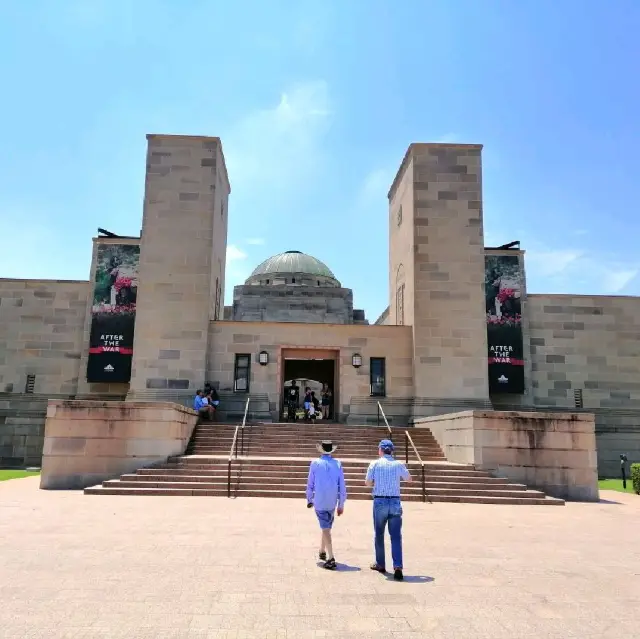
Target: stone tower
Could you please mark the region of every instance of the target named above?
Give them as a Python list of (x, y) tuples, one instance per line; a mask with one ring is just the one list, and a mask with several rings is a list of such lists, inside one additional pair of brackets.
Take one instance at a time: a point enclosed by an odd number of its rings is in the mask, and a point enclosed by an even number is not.
[[(417, 406), (426, 398), (430, 404), (482, 406), (488, 399), (487, 347), (484, 293), (484, 261), (481, 170), (481, 145), (455, 144), (411, 144), (389, 192), (390, 255), (390, 295), (389, 324), (405, 324), (413, 327), (414, 391)], [(417, 407), (416, 414), (428, 412)]]
[(220, 138), (195, 136), (148, 135), (147, 166), (140, 255), (139, 280), (132, 371), (128, 399), (167, 395), (166, 390), (191, 391), (205, 382), (208, 331), (210, 320), (221, 318), (223, 310), (229, 185)]

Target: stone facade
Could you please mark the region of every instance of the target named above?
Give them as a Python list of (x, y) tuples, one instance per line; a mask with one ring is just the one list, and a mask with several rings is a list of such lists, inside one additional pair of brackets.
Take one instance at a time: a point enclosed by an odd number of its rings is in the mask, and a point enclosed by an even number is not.
[(484, 309), (484, 258), (480, 145), (411, 144), (389, 193), (390, 211), (390, 306), (389, 323), (403, 323), (413, 326), (413, 346), (414, 394), (420, 397), (465, 399), (482, 403), (488, 400), (486, 329)]
[(206, 374), (206, 345), (209, 321), (220, 314), (223, 303), (229, 185), (220, 140), (216, 138), (150, 135), (148, 139), (147, 170), (143, 216), (138, 295), (142, 302), (137, 309), (133, 364), (129, 395), (132, 400), (147, 389), (194, 389), (202, 384)]
[(234, 295), (232, 317), (234, 321), (293, 322), (331, 324), (354, 324), (353, 298), (351, 289), (337, 288), (323, 288), (307, 286), (272, 286), (247, 285), (234, 287)]
[(40, 463), (44, 434), (44, 416), (47, 397), (73, 396), (76, 392), (79, 376), (79, 365), (83, 349), (82, 332), (89, 287), (88, 282), (37, 280), (0, 280), (0, 466), (35, 465)]
[(584, 409), (595, 414), (598, 438), (598, 460), (600, 471), (609, 476), (617, 476), (620, 471), (620, 454), (627, 454), (630, 460), (640, 461), (640, 298), (615, 296), (530, 295), (528, 299), (532, 372), (531, 377), (531, 389), (536, 405), (573, 409), (576, 404), (576, 391), (580, 394)]
[[(211, 326), (209, 348), (210, 378), (218, 381), (222, 391), (232, 391), (234, 384), (234, 364), (236, 354), (249, 354), (252, 360), (249, 395), (267, 395), (269, 403), (269, 409), (274, 419), (278, 417), (283, 382), (282, 351), (300, 350), (305, 351), (330, 348), (334, 353), (328, 355), (337, 359), (336, 401), (340, 419), (347, 421), (352, 412), (357, 412), (358, 398), (370, 399), (370, 377), (369, 362), (371, 357), (386, 357), (387, 398), (380, 398), (385, 402), (392, 398), (410, 398), (413, 392), (411, 327), (385, 326), (323, 325), (321, 337), (315, 325), (253, 322), (213, 322)], [(257, 363), (256, 356), (261, 350), (269, 353), (270, 362), (266, 367)], [(362, 367), (354, 368), (351, 358), (355, 353), (362, 356)]]
[(142, 467), (166, 462), (170, 456), (182, 454), (194, 429), (197, 417), (195, 411), (172, 404), (160, 402), (152, 404), (131, 402), (61, 401), (49, 401), (46, 419), (46, 438), (44, 444), (40, 487), (46, 489), (81, 489), (123, 473), (132, 472)]
[(416, 426), (430, 429), (449, 461), (474, 465), (497, 476), (538, 489), (553, 497), (579, 501), (599, 501), (594, 415), (558, 413), (494, 411), (469, 411), (418, 420)]
[[(224, 417), (235, 419), (242, 415), (247, 394), (233, 391), (235, 355), (250, 355), (250, 415), (256, 419), (278, 419), (284, 357), (297, 353), (313, 359), (313, 353), (336, 359), (335, 389), (339, 419), (359, 423), (376, 420), (379, 400), (393, 424), (468, 408), (591, 413), (595, 414), (600, 474), (618, 474), (620, 453), (640, 462), (640, 298), (528, 295), (522, 282), (525, 391), (522, 395), (488, 395), (487, 336), (484, 297), (484, 254), (483, 230), (481, 145), (411, 144), (389, 192), (389, 307), (371, 327), (361, 311), (353, 309), (352, 295), (319, 260), (293, 251), (268, 259), (234, 294), (234, 307), (224, 307), (229, 185), (220, 139), (211, 137), (149, 135), (141, 238), (96, 238), (88, 282), (0, 280), (0, 464), (37, 464), (41, 457), (46, 401), (51, 398), (174, 401), (189, 405), (194, 392), (206, 380), (219, 385)], [(85, 379), (97, 249), (110, 243), (140, 244), (140, 264), (131, 383), (90, 385)], [(378, 398), (370, 393), (369, 358), (386, 359), (386, 396)], [(269, 365), (258, 365), (258, 352), (269, 352)], [(525, 252), (509, 250), (508, 255), (518, 255), (524, 272)], [(352, 355), (362, 355), (362, 367), (352, 366)], [(268, 265), (279, 264), (278, 274), (271, 278)], [(283, 272), (285, 264), (296, 265), (291, 273)]]
[(0, 391), (10, 393), (25, 393), (28, 375), (34, 375), (33, 393), (57, 395), (71, 395), (76, 393), (79, 376), (79, 364), (84, 346), (82, 339), (89, 288), (89, 282), (33, 280), (0, 280)]

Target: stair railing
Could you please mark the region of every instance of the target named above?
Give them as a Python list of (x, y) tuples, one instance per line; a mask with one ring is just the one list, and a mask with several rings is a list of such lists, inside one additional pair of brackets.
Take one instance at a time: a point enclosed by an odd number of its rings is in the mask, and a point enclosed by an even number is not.
[(250, 397), (247, 397), (243, 419), (241, 424), (238, 424), (235, 429), (230, 451), (228, 461), (228, 475), (227, 496), (231, 498), (231, 473), (232, 463), (234, 459), (237, 459), (238, 455), (238, 442), (240, 439), (241, 450), (241, 454), (244, 454), (244, 427), (245, 429), (250, 399)]
[(425, 477), (425, 465), (408, 431), (405, 429), (405, 461), (407, 465), (409, 462), (409, 445), (411, 445), (421, 467), (421, 476), (422, 498), (423, 502), (427, 501), (428, 498), (429, 503), (433, 503), (426, 492)]
[(382, 415), (385, 424), (388, 432), (390, 441), (394, 441), (393, 440), (392, 430), (389, 424), (383, 409), (379, 401), (377, 403), (377, 408), (378, 412), (377, 417), (377, 421), (378, 427), (380, 424), (380, 416)]

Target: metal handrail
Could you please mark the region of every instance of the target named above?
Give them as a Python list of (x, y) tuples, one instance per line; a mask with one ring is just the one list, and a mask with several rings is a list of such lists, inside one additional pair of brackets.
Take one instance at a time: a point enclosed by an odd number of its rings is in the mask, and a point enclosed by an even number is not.
[(428, 499), (429, 503), (433, 503), (429, 497), (426, 491), (425, 480), (425, 464), (422, 459), (412, 439), (407, 430), (405, 430), (405, 461), (407, 465), (409, 461), (409, 443), (412, 447), (420, 465), (421, 465), (421, 472), (422, 492), (423, 502)]
[(380, 415), (382, 414), (383, 419), (389, 434), (389, 437), (390, 441), (393, 441), (392, 430), (389, 424), (383, 409), (379, 401), (377, 403), (378, 412), (378, 416), (377, 421), (379, 427), (380, 421)]
[(228, 460), (228, 475), (227, 496), (231, 497), (231, 472), (232, 462), (234, 458), (237, 458), (238, 454), (237, 448), (238, 446), (238, 434), (241, 433), (240, 440), (241, 438), (241, 454), (244, 454), (244, 429), (246, 425), (246, 421), (249, 407), (250, 397), (247, 397), (243, 419), (241, 424), (238, 424), (235, 429)]

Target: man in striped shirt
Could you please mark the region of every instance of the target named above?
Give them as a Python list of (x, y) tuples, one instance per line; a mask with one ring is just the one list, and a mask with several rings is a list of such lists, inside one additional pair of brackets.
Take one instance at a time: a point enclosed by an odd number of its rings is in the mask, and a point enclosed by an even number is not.
[(384, 541), (385, 529), (388, 525), (391, 542), (391, 551), (394, 570), (394, 580), (403, 581), (402, 535), (402, 508), (400, 498), (400, 481), (411, 481), (411, 477), (405, 465), (393, 458), (394, 444), (386, 438), (379, 443), (379, 458), (371, 462), (368, 468), (365, 481), (366, 485), (373, 487), (373, 511), (375, 538), (375, 550), (376, 562), (371, 565), (371, 569), (382, 573), (386, 572), (385, 563), (385, 545)]

